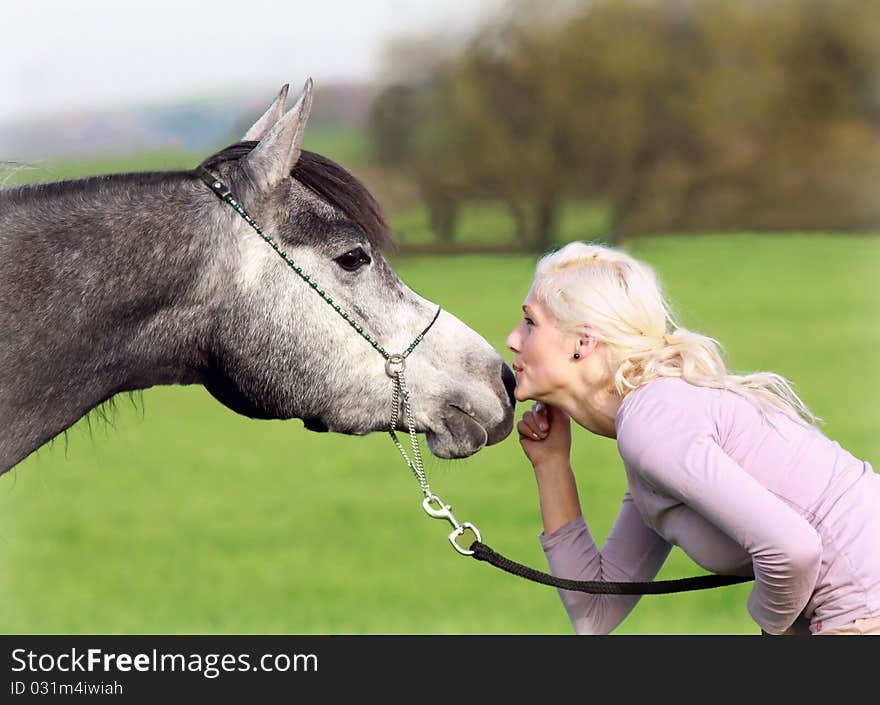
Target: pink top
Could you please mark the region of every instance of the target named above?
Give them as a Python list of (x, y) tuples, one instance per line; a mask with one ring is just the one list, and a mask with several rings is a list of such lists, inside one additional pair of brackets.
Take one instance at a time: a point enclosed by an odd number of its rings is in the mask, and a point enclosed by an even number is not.
[[(880, 616), (880, 479), (869, 463), (858, 460), (812, 425), (796, 423), (781, 412), (772, 411), (772, 424), (750, 401), (731, 391), (694, 386), (679, 378), (659, 378), (627, 395), (617, 414), (617, 443), (628, 481), (621, 508), (601, 552), (581, 517), (540, 538), (553, 575), (580, 580), (653, 581), (674, 544), (708, 572), (754, 576), (755, 581), (746, 607), (764, 631), (775, 634), (785, 631), (800, 616), (809, 621), (813, 633), (862, 618)], [(558, 591), (576, 633), (608, 633), (620, 624), (641, 597)]]

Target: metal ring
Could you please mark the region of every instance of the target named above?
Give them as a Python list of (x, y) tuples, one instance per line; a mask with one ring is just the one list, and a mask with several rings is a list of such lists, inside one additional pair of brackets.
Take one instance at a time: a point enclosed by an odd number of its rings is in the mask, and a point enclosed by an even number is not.
[[(403, 371), (405, 367), (405, 357), (400, 354), (392, 354), (386, 359), (385, 370), (387, 375), (392, 378), (398, 373)], [(392, 365), (399, 365), (399, 369), (392, 370)]]
[(456, 539), (460, 536), (467, 530), (471, 530), (474, 534), (478, 542), (482, 543), (482, 538), (478, 528), (469, 522), (465, 522), (448, 535), (449, 541), (458, 553), (462, 555), (475, 555), (473, 550), (463, 548), (457, 543)]

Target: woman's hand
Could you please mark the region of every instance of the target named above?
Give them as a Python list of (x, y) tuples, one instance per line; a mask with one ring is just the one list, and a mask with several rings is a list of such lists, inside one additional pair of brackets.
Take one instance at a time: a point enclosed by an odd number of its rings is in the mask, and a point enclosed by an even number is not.
[(571, 448), (570, 417), (560, 409), (542, 402), (536, 402), (530, 410), (526, 411), (517, 426), (521, 446), (535, 469), (546, 466), (568, 466)]
[(570, 464), (571, 437), (570, 418), (566, 413), (550, 405), (538, 401), (523, 417), (517, 426), (521, 445), (533, 466), (537, 483), (545, 535), (549, 535), (565, 524), (580, 516), (581, 511), (575, 479)]

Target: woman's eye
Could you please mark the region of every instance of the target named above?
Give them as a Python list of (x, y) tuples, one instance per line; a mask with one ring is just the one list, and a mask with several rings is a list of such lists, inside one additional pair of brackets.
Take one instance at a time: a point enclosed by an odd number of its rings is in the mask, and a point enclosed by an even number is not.
[(370, 258), (361, 247), (357, 247), (339, 256), (334, 259), (342, 268), (348, 271), (354, 271), (362, 266), (371, 262)]
[(525, 318), (524, 316), (524, 321), (525, 321), (527, 325), (531, 326), (535, 324), (534, 323), (532, 319), (526, 316)]

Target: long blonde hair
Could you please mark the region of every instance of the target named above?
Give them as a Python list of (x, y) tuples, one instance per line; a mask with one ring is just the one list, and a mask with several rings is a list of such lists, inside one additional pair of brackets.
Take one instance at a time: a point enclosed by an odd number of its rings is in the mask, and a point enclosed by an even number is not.
[(726, 389), (745, 397), (769, 417), (770, 409), (779, 409), (796, 422), (814, 424), (823, 423), (798, 396), (787, 379), (773, 372), (757, 372), (744, 375), (730, 374), (724, 359), (723, 345), (714, 338), (686, 329), (677, 323), (654, 270), (622, 250), (599, 244), (572, 242), (558, 250), (545, 255), (537, 264), (533, 290), (536, 297), (563, 329), (578, 334), (587, 334), (605, 344), (608, 381), (622, 398), (638, 388), (659, 377), (679, 377), (696, 386)]

